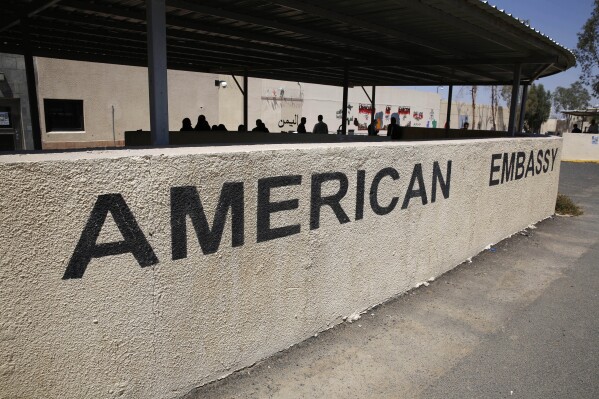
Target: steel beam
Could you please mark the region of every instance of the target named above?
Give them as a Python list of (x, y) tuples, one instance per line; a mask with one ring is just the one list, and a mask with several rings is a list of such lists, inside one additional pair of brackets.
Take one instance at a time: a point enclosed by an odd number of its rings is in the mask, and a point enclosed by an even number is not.
[(152, 145), (157, 146), (169, 145), (168, 104), (167, 69), (166, 24), (165, 0), (146, 0), (147, 20), (148, 54), (148, 69), (150, 104), (150, 120)]
[(453, 89), (453, 85), (449, 85), (448, 96), (447, 112), (445, 126), (446, 132), (447, 134), (450, 128), (451, 116), (452, 103)]
[(520, 105), (520, 112), (519, 125), (518, 132), (523, 132), (523, 129), (525, 120), (526, 104), (529, 84), (525, 84), (521, 86), (523, 86), (522, 95), (522, 99)]
[(510, 109), (508, 129), (508, 134), (515, 137), (515, 122), (517, 106), (518, 102), (520, 81), (521, 75), (521, 64), (516, 64), (514, 68), (513, 76), (512, 89), (512, 95)]
[(248, 122), (249, 117), (248, 116), (248, 99), (249, 95), (248, 88), (249, 84), (248, 79), (249, 81), (247, 69), (244, 71), (243, 80), (243, 123), (245, 127), (246, 131), (249, 131)]
[(348, 94), (348, 89), (349, 75), (348, 68), (346, 65), (344, 69), (343, 90), (342, 113), (342, 130), (341, 134), (346, 135), (347, 133), (347, 116)]

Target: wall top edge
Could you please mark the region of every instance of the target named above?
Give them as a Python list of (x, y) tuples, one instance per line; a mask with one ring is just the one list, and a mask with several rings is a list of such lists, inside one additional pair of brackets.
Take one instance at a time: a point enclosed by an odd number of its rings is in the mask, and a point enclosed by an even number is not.
[(494, 142), (505, 142), (512, 141), (516, 142), (531, 141), (562, 141), (561, 137), (552, 136), (550, 137), (534, 137), (496, 138), (453, 140), (410, 141), (378, 142), (334, 143), (313, 143), (279, 144), (235, 145), (215, 146), (181, 147), (110, 149), (75, 151), (20, 153), (0, 154), (0, 164), (60, 161), (69, 161), (99, 159), (114, 159), (134, 157), (158, 157), (165, 156), (172, 157), (190, 155), (206, 155), (294, 150), (358, 148), (385, 147), (409, 147), (422, 148), (434, 146), (468, 146)]

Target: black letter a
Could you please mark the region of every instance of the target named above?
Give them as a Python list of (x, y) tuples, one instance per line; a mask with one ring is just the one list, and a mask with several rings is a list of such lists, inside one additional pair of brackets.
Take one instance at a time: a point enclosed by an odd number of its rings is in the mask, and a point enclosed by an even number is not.
[[(93, 209), (65, 272), (63, 279), (81, 278), (92, 258), (128, 253), (131, 252), (141, 267), (151, 266), (157, 264), (158, 260), (154, 252), (137, 223), (121, 194), (105, 194), (98, 197)], [(98, 238), (107, 216), (108, 212), (110, 212), (124, 240), (116, 242), (96, 244)]]

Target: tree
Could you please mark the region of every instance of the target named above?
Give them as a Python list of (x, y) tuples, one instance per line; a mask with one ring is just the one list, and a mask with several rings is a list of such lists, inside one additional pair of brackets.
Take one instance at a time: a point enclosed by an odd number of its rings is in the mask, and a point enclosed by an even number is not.
[(498, 86), (494, 85), (495, 86), (491, 86), (491, 109), (492, 129), (493, 131), (497, 130), (497, 116), (499, 105), (499, 97), (498, 90), (499, 92)]
[(472, 109), (472, 115), (473, 113), (472, 120), (472, 125), (471, 129), (477, 129), (476, 122), (476, 99), (478, 86), (474, 85), (473, 85), (471, 89)]
[[(553, 94), (553, 102), (556, 112), (560, 112), (566, 110), (573, 110), (584, 109), (588, 107), (591, 101), (591, 97), (587, 89), (583, 86), (582, 82), (578, 81), (571, 84), (570, 88), (558, 87), (556, 88)], [(567, 125), (567, 130), (569, 130), (571, 119), (571, 115), (566, 115)]]
[(582, 71), (580, 77), (583, 83), (591, 86), (594, 95), (599, 97), (599, 75), (595, 72), (599, 66), (599, 55), (597, 45), (599, 41), (599, 0), (595, 0), (592, 14), (583, 26), (582, 31), (578, 33), (578, 39), (577, 48), (574, 52), (577, 58), (578, 65), (580, 66)]
[(551, 94), (549, 90), (545, 90), (543, 85), (541, 84), (536, 85), (532, 84), (529, 89), (526, 104), (525, 121), (528, 131), (536, 132), (536, 133), (540, 132), (541, 126), (549, 117), (551, 109)]
[(512, 86), (506, 85), (505, 85), (501, 87), (500, 91), (500, 95), (506, 104), (506, 105), (509, 109), (511, 103), (512, 91)]

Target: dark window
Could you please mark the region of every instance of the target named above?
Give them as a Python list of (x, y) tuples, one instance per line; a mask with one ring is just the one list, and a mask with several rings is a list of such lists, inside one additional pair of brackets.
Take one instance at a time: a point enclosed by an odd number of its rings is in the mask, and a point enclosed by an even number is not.
[(44, 103), (46, 130), (47, 132), (58, 131), (84, 131), (83, 100), (70, 100), (48, 99), (44, 99)]
[(12, 128), (11, 111), (10, 107), (4, 107), (0, 106), (0, 129), (5, 128)]

